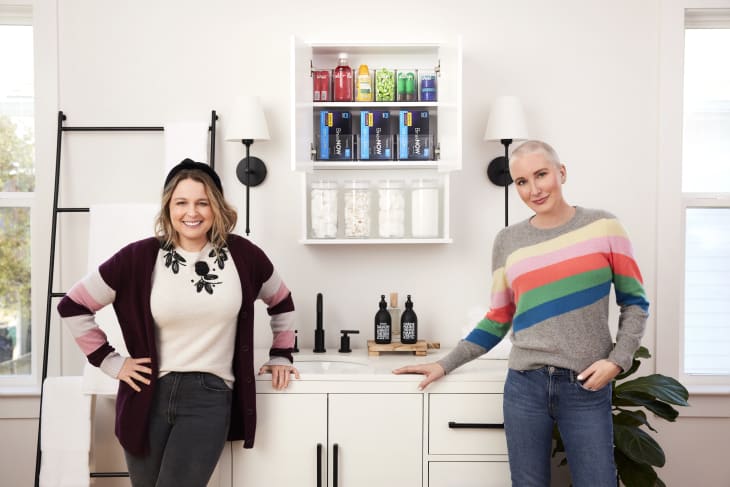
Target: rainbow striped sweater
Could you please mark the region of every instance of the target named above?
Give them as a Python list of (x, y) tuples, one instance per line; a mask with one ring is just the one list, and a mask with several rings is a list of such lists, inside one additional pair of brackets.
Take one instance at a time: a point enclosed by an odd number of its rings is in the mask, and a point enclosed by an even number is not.
[[(528, 370), (550, 365), (580, 372), (599, 359), (609, 359), (625, 370), (629, 368), (644, 332), (649, 306), (643, 287), (641, 274), (633, 256), (632, 246), (622, 226), (614, 216), (604, 211), (576, 207), (576, 215), (564, 225), (550, 229), (537, 229), (527, 220), (504, 229), (498, 234), (494, 244), (492, 260), (493, 273), (491, 307), (487, 314), (458, 346), (439, 362), (447, 372), (487, 352), (509, 333), (512, 344), (508, 367), (519, 370)], [(609, 327), (609, 300), (612, 283), (620, 313), (615, 345)]]

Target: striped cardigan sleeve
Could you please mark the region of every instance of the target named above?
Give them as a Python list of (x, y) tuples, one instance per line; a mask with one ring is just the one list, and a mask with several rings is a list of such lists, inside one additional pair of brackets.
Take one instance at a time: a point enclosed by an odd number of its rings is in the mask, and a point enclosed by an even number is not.
[(97, 311), (114, 301), (116, 293), (103, 279), (97, 269), (76, 283), (58, 304), (57, 308), (63, 322), (81, 350), (86, 356), (89, 363), (102, 369), (107, 375), (116, 378), (124, 360), (109, 343), (106, 335), (95, 320), (95, 315)]
[(290, 365), (293, 361), (292, 352), (294, 347), (295, 337), (294, 326), (295, 318), (294, 305), (291, 293), (278, 272), (264, 252), (259, 248), (254, 246), (256, 257), (256, 271), (261, 277), (262, 283), (256, 299), (261, 299), (267, 306), (267, 312), (270, 317), (270, 325), (273, 338), (269, 353), (270, 359), (266, 365)]
[(275, 268), (270, 277), (263, 283), (258, 296), (267, 306), (267, 311), (270, 317), (270, 326), (272, 331), (273, 339), (270, 352), (270, 356), (280, 356), (282, 351), (289, 353), (294, 346), (294, 306), (290, 291), (276, 270)]

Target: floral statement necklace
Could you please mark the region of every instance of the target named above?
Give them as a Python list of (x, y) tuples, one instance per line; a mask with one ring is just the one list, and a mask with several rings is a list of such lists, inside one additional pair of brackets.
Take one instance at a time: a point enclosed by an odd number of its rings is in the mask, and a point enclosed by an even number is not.
[[(216, 282), (218, 275), (211, 272), (211, 268), (207, 261), (201, 260), (194, 263), (195, 274), (199, 276), (198, 280), (190, 279), (199, 294), (204, 289), (209, 294), (213, 294), (214, 287), (223, 282)], [(168, 245), (162, 248), (166, 252), (163, 256), (165, 267), (171, 269), (174, 274), (178, 274), (181, 266), (187, 266), (187, 260), (175, 250), (172, 245)], [(227, 248), (223, 247), (219, 249), (212, 248), (208, 254), (208, 257), (213, 259), (212, 264), (217, 266), (219, 269), (223, 269), (228, 258)], [(215, 266), (212, 271), (216, 271)]]

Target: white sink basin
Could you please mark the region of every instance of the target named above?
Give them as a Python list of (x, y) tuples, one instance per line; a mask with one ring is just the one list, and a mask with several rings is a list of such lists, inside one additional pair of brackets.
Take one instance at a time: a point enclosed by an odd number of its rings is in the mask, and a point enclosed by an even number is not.
[(294, 365), (302, 374), (353, 374), (372, 373), (374, 368), (367, 364), (353, 361), (315, 360), (295, 360)]

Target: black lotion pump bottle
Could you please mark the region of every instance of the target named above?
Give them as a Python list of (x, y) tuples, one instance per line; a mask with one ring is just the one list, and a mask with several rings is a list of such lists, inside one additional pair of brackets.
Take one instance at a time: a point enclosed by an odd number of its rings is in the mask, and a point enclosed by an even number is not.
[(418, 337), (418, 333), (417, 318), (416, 314), (413, 310), (413, 303), (411, 300), (411, 295), (407, 295), (407, 299), (405, 303), (405, 309), (401, 316), (401, 330), (400, 341), (404, 344), (416, 344)]
[(390, 314), (387, 310), (387, 304), (385, 300), (385, 295), (381, 295), (381, 299), (379, 303), (379, 309), (375, 316), (374, 323), (374, 335), (376, 344), (387, 344), (391, 343), (392, 337), (392, 323)]

